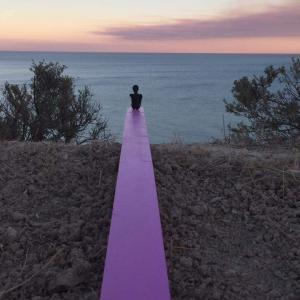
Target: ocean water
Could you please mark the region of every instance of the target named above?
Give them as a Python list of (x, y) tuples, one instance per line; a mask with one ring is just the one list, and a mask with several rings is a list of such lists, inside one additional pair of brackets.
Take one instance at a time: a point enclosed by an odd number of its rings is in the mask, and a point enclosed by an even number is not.
[(213, 54), (122, 54), (100, 53), (56, 53), (22, 52), (0, 52), (0, 87), (6, 81), (13, 83), (27, 83), (31, 77), (29, 68), (33, 60), (37, 62), (43, 60), (63, 63), (68, 67), (66, 73), (76, 78), (76, 84), (78, 88), (87, 85), (92, 89), (95, 101), (100, 102), (103, 108), (103, 114), (108, 120), (110, 131), (119, 139), (122, 135), (125, 113), (130, 104), (129, 96), (133, 84), (138, 84), (143, 95), (143, 105), (145, 109), (151, 143), (162, 143), (169, 142), (179, 137), (186, 143), (206, 142), (223, 136), (223, 115), (226, 124), (237, 122), (236, 118), (225, 112), (223, 99), (232, 100), (231, 91), (233, 81), (242, 77), (262, 74), (265, 67), (269, 65), (281, 66), (289, 64), (293, 55), (235, 55)]

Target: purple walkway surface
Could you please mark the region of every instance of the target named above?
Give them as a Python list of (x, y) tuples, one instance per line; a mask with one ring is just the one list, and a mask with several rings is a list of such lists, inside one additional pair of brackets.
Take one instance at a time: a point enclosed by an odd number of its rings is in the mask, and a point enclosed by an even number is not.
[(116, 188), (108, 246), (106, 257), (104, 274), (100, 300), (170, 300), (170, 295), (165, 257), (156, 188), (149, 142), (143, 108), (138, 112), (129, 109), (126, 115), (125, 126)]

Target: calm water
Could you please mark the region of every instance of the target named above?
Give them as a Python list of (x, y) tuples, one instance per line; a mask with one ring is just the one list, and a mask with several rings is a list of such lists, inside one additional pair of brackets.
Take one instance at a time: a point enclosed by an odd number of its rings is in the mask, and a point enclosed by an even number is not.
[(13, 83), (24, 83), (29, 81), (31, 74), (28, 70), (33, 60), (38, 61), (42, 60), (59, 62), (68, 66), (67, 73), (77, 78), (77, 86), (89, 85), (95, 96), (95, 100), (103, 105), (103, 113), (109, 121), (109, 127), (112, 133), (118, 137), (122, 135), (123, 125), (126, 108), (130, 105), (129, 96), (132, 84), (139, 84), (144, 97), (142, 102), (146, 112), (147, 121), (152, 143), (170, 142), (175, 136), (179, 136), (187, 143), (208, 141), (213, 137), (221, 137), (223, 129), (222, 115), (225, 115), (225, 123), (234, 121), (233, 117), (225, 113), (223, 99), (231, 99), (231, 90), (234, 80), (242, 77), (261, 74), (266, 66), (273, 64), (277, 66), (286, 65), (290, 62), (291, 55), (223, 55), (191, 54), (124, 54), (38, 53), (28, 52), (24, 53), (0, 52), (0, 86), (6, 81)]

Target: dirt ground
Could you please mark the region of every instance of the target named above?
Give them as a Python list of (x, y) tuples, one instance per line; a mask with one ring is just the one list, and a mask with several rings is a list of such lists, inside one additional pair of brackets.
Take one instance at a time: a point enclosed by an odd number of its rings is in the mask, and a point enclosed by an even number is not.
[[(298, 300), (300, 293), (300, 189), (299, 162), (297, 156), (292, 153), (285, 155), (243, 151), (214, 146), (188, 146), (173, 144), (152, 147), (170, 281), (173, 299), (265, 299)], [(55, 144), (13, 143), (0, 143), (0, 299), (67, 300), (97, 300), (99, 295), (117, 173), (120, 144), (100, 143), (82, 146)]]
[[(0, 299), (39, 300), (49, 299), (54, 300), (67, 299), (71, 300), (82, 299), (97, 299), (101, 282), (115, 186), (120, 147), (116, 144), (96, 144), (77, 147), (53, 144), (36, 144), (6, 143), (0, 145), (0, 292)], [(2, 291), (8, 291), (1, 296)]]
[(185, 146), (179, 145), (164, 145), (155, 147), (153, 153), (165, 242), (173, 299), (228, 299), (295, 300), (300, 299), (300, 180), (298, 165), (298, 154), (275, 152), (274, 154), (236, 150), (222, 147), (202, 146)]

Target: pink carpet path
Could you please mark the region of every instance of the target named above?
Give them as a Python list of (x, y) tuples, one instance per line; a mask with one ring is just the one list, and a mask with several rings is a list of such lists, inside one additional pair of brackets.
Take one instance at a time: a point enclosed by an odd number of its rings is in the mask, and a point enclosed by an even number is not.
[(136, 111), (128, 110), (126, 116), (116, 189), (105, 266), (100, 300), (170, 300), (170, 295), (166, 264), (159, 210), (151, 153), (145, 118), (144, 110)]

